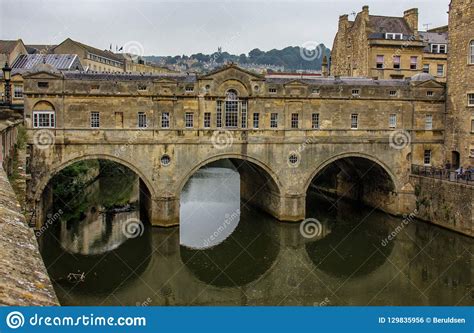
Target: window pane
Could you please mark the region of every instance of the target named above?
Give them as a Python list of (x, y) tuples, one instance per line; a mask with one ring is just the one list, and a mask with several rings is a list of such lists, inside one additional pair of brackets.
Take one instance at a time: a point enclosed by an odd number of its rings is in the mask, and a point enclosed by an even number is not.
[(210, 128), (211, 126), (211, 114), (210, 112), (206, 112), (205, 114), (204, 112), (204, 128)]
[(169, 112), (164, 112), (162, 113), (161, 122), (161, 127), (164, 128), (169, 128), (170, 126), (170, 117)]
[(271, 120), (270, 127), (273, 128), (277, 128), (278, 126), (278, 114), (276, 113), (272, 113), (271, 116)]
[(312, 128), (315, 129), (319, 129), (319, 114), (317, 113), (313, 113), (312, 116)]
[(253, 116), (253, 127), (255, 128), (259, 128), (259, 113), (254, 113)]
[(358, 115), (356, 114), (352, 114), (351, 117), (351, 129), (357, 129), (358, 127)]
[(294, 128), (299, 128), (299, 114), (292, 113), (294, 114), (291, 115), (291, 128), (296, 129)]

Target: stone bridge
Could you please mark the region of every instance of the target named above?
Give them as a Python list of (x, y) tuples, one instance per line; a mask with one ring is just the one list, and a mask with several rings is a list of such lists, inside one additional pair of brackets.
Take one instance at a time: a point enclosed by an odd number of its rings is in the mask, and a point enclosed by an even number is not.
[(415, 207), (414, 189), (409, 182), (410, 163), (440, 165), (444, 160), (444, 86), (434, 81), (389, 81), (333, 77), (312, 79), (256, 75), (231, 65), (204, 76), (177, 74), (160, 76), (93, 73), (59, 73), (45, 65), (25, 76), (25, 119), (29, 133), (28, 193), (33, 224), (40, 226), (43, 219), (43, 197), (52, 176), (67, 166), (84, 159), (107, 159), (126, 165), (140, 177), (141, 199), (154, 226), (173, 226), (179, 224), (180, 194), (185, 184), (198, 169), (218, 160), (230, 159), (241, 175), (241, 199), (257, 206), (282, 221), (299, 221), (305, 218), (306, 194), (310, 186), (320, 175), (331, 179), (338, 194), (357, 198), (368, 204), (393, 214), (410, 213)]

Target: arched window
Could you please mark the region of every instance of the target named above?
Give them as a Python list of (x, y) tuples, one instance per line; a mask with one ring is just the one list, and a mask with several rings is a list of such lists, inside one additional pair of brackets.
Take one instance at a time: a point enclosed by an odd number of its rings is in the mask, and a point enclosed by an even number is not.
[(474, 64), (474, 41), (473, 39), (470, 43), (469, 52), (469, 58), (470, 64)]
[(231, 89), (232, 90), (227, 91), (226, 95), (225, 106), (225, 127), (231, 127), (237, 128), (238, 126), (239, 104), (239, 101), (237, 93), (235, 90)]
[(39, 101), (33, 108), (33, 128), (55, 128), (55, 111), (53, 105), (48, 102), (44, 101)]

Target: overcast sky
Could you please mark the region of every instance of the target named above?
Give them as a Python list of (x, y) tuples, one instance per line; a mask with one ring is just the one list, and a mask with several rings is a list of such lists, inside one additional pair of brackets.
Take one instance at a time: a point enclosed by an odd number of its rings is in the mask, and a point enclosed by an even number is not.
[(265, 0), (255, 1), (203, 1), (187, 0), (176, 1), (146, 0), (127, 1), (117, 0), (0, 0), (0, 39), (15, 39), (22, 38), (26, 44), (57, 44), (68, 37), (102, 49), (108, 49), (110, 44), (124, 46), (132, 51), (137, 49), (147, 55), (170, 55), (215, 52), (220, 45), (226, 51), (237, 54), (246, 53), (256, 47), (266, 51), (271, 49), (302, 45), (308, 42), (321, 42), (330, 48), (337, 29), (339, 15), (359, 12), (364, 4), (370, 5), (370, 14), (389, 16), (403, 16), (403, 10), (415, 7), (419, 8), (420, 15), (419, 20), (421, 30), (427, 22), (433, 27), (447, 24), (447, 13), (449, 0), (431, 0), (427, 1), (385, 0), (372, 1), (344, 0), (321, 1), (298, 0), (276, 1)]

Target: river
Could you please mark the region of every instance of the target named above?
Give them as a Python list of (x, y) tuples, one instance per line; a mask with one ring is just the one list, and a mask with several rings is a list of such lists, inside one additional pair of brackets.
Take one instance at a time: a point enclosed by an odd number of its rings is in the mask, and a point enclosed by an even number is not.
[[(102, 207), (103, 198), (113, 199), (112, 189), (122, 188), (128, 195), (130, 203), (139, 205), (137, 179), (132, 180), (132, 186), (125, 184), (123, 179), (100, 177), (88, 187), (76, 214), (65, 214), (39, 237), (41, 252), (61, 304), (68, 305), (307, 305), (315, 306), (336, 305), (474, 305), (472, 262), (473, 239), (420, 221), (395, 217), (355, 203), (315, 193), (308, 193), (307, 216), (314, 219), (316, 229), (300, 229), (300, 223), (283, 223), (240, 201), (240, 180), (238, 172), (229, 165), (201, 169), (190, 179), (181, 196), (180, 228), (152, 228), (138, 211), (131, 209), (110, 213)], [(141, 220), (144, 227), (132, 238), (124, 232), (125, 223)], [(62, 208), (54, 206), (52, 213)]]

